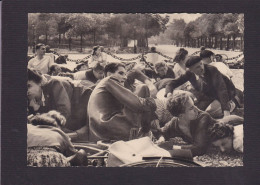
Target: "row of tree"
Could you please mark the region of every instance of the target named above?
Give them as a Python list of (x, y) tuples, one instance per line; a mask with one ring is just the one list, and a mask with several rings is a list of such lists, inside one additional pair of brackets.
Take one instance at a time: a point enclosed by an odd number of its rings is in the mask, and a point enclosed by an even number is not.
[(204, 46), (209, 48), (230, 49), (235, 49), (239, 40), (240, 49), (243, 50), (244, 26), (244, 14), (203, 14), (195, 20), (187, 23), (182, 19), (175, 19), (169, 22), (169, 16), (164, 16), (157, 14), (97, 14), (75, 13), (68, 14), (62, 13), (35, 13), (28, 15), (28, 42), (31, 47), (38, 42), (43, 42), (54, 47), (61, 47), (64, 45), (70, 49), (74, 44), (79, 45), (81, 49), (85, 46), (91, 46), (99, 44), (107, 46), (116, 46), (127, 47), (129, 40), (137, 41), (136, 45), (139, 47), (148, 47), (148, 38), (151, 42), (160, 44), (164, 42), (173, 43), (178, 46), (191, 47), (197, 47)]
[(28, 42), (31, 46), (40, 41), (44, 41), (44, 43), (51, 45), (49, 42), (54, 40), (57, 45), (67, 44), (70, 50), (73, 41), (78, 40), (80, 41), (81, 52), (84, 43), (91, 45), (95, 45), (98, 43), (102, 43), (102, 45), (107, 45), (111, 46), (118, 45), (122, 47), (127, 47), (129, 40), (137, 40), (137, 46), (144, 47), (148, 47), (148, 38), (158, 35), (166, 30), (166, 25), (169, 20), (169, 16), (162, 17), (161, 15), (157, 14), (89, 14), (81, 13), (63, 14), (50, 13), (52, 14), (40, 13), (28, 14)]
[(210, 48), (216, 48), (229, 50), (230, 49), (236, 49), (237, 42), (235, 41), (239, 39), (239, 45), (241, 50), (243, 50), (244, 32), (244, 14), (204, 14), (195, 20), (187, 23), (182, 19), (175, 19), (171, 22), (166, 31), (162, 36), (165, 38), (170, 38), (177, 46), (192, 47), (199, 47), (204, 46)]

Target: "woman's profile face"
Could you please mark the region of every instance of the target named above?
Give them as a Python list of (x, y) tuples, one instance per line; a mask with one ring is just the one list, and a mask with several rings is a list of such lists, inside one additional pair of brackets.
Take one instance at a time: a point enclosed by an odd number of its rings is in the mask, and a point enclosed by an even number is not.
[(212, 142), (213, 146), (217, 147), (221, 152), (225, 152), (228, 153), (232, 151), (233, 147), (233, 142), (231, 137), (226, 137), (221, 139), (220, 139), (214, 142)]
[(96, 51), (96, 55), (99, 55), (101, 53), (101, 49), (99, 47)]
[(197, 119), (198, 115), (198, 109), (194, 104), (193, 100), (189, 97), (189, 100), (185, 103), (185, 107), (186, 107), (184, 115), (187, 119), (187, 120), (191, 120), (189, 121)]

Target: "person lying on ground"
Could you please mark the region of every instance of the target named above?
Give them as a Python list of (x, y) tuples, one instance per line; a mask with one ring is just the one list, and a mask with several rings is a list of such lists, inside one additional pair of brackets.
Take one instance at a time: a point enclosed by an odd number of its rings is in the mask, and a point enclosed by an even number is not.
[(147, 68), (143, 69), (144, 74), (150, 78), (155, 80), (156, 81), (163, 80), (161, 79), (168, 78), (175, 78), (175, 76), (173, 70), (169, 67), (167, 66), (166, 62), (163, 61), (155, 63), (154, 68), (156, 70), (154, 70)]
[(139, 130), (139, 135), (150, 132), (150, 126), (151, 122), (154, 118), (153, 114), (154, 110), (155, 112), (156, 106), (153, 99), (149, 97), (143, 98), (137, 96), (138, 92), (134, 93), (124, 87), (124, 83), (126, 79), (126, 73), (125, 66), (121, 63), (108, 63), (105, 68), (105, 78), (100, 81), (95, 88), (92, 93), (89, 100), (88, 107), (89, 124), (90, 132), (90, 141), (107, 140), (128, 140), (135, 131), (133, 130)]
[(50, 70), (48, 74), (52, 76), (57, 76), (61, 73), (71, 73), (73, 72), (69, 69), (65, 67), (61, 66), (60, 66), (57, 64), (53, 64), (52, 66), (51, 64)]
[(104, 65), (103, 67), (100, 63), (96, 63), (94, 67), (86, 70), (79, 71), (74, 73), (59, 73), (58, 75), (60, 76), (69, 77), (74, 80), (80, 80), (84, 81), (87, 80), (95, 84), (96, 83), (104, 77)]
[(76, 85), (65, 79), (64, 80), (51, 78), (44, 81), (42, 76), (35, 71), (28, 69), (28, 80), (27, 85), (28, 89), (27, 93), (29, 114), (43, 113), (47, 113), (51, 110), (55, 110), (61, 113), (65, 117), (67, 121), (65, 126), (66, 127), (62, 128), (65, 132), (70, 133), (74, 131), (77, 134), (71, 135), (72, 139), (77, 139), (81, 138), (83, 139), (87, 139), (88, 128), (87, 107), (89, 97), (92, 91), (91, 87), (87, 88), (78, 84)]
[(49, 73), (50, 68), (54, 63), (54, 59), (52, 57), (45, 55), (45, 53), (46, 49), (44, 44), (39, 43), (39, 44), (36, 45), (36, 56), (29, 61), (28, 64), (28, 68), (36, 70), (42, 74), (46, 74)]
[(210, 138), (210, 140), (213, 146), (217, 147), (221, 152), (226, 152), (228, 153), (234, 150), (240, 153), (243, 153), (243, 135), (244, 137), (243, 130), (243, 124), (236, 125), (232, 125), (225, 123), (221, 122), (217, 122), (208, 129), (208, 134)]
[(174, 89), (183, 84), (189, 81), (196, 90), (200, 92), (204, 95), (198, 101), (197, 105), (201, 110), (205, 110), (211, 115), (216, 118), (219, 117), (230, 115), (230, 112), (232, 112), (236, 106), (241, 106), (237, 102), (236, 93), (236, 89), (233, 83), (224, 75), (219, 72), (216, 67), (206, 64), (202, 63), (202, 58), (198, 56), (191, 56), (186, 63), (186, 67), (190, 69), (183, 75), (178, 78), (169, 81), (164, 84), (166, 87), (166, 91), (165, 96), (172, 93)]
[(216, 123), (221, 121), (226, 123), (233, 124), (243, 123), (243, 118), (233, 115), (225, 117), (224, 119), (218, 120), (213, 119), (208, 113), (200, 110), (195, 106), (193, 100), (185, 93), (180, 93), (173, 96), (168, 99), (167, 104), (167, 109), (174, 117), (160, 129), (161, 135), (157, 142), (162, 147), (170, 147), (166, 145), (163, 145), (165, 140), (170, 140), (168, 139), (176, 137), (180, 137), (186, 142), (190, 145), (177, 146), (173, 146), (173, 149), (190, 149), (193, 156), (201, 155), (205, 154), (210, 144), (210, 138), (208, 132), (209, 127)]
[(60, 128), (64, 126), (66, 122), (66, 118), (56, 111), (50, 111), (50, 112), (28, 117), (27, 132), (27, 166), (47, 167), (52, 166), (52, 167), (57, 166), (55, 167), (69, 166), (73, 165), (74, 166), (87, 165), (87, 161), (86, 154), (84, 150), (79, 150), (75, 149), (70, 140), (70, 139)]

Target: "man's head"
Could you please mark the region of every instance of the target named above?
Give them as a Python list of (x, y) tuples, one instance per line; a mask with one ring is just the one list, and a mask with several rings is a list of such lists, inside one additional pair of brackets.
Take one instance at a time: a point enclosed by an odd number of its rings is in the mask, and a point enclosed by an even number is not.
[(126, 70), (124, 64), (120, 63), (112, 62), (113, 63), (109, 63), (106, 65), (104, 70), (105, 76), (112, 76), (117, 79), (120, 83), (124, 83), (126, 79)]
[(194, 103), (192, 99), (187, 93), (183, 92), (180, 93), (175, 95), (174, 95), (168, 99), (166, 104), (167, 108), (167, 109), (173, 116), (185, 119), (186, 120), (190, 120), (188, 121), (194, 120), (197, 118), (198, 114), (198, 110)]
[(94, 46), (93, 48), (92, 55), (99, 55), (101, 53), (101, 49), (100, 46)]
[(199, 76), (203, 75), (204, 73), (204, 65), (201, 60), (202, 60), (202, 58), (198, 56), (192, 56), (190, 57), (189, 57), (185, 65), (186, 65), (187, 69), (188, 67), (190, 71)]
[(43, 56), (45, 54), (46, 50), (46, 48), (44, 44), (40, 43), (38, 44), (37, 44), (35, 48), (36, 50), (36, 54), (39, 55)]
[(83, 71), (88, 69), (87, 63), (85, 61), (81, 61), (76, 67), (74, 70), (75, 71)]
[(157, 74), (158, 72), (159, 76), (161, 76), (162, 77), (166, 75), (168, 68), (167, 64), (165, 63), (167, 62), (162, 61), (160, 62), (155, 63), (155, 70)]
[(202, 59), (203, 63), (208, 64), (212, 62), (214, 62), (215, 56), (215, 55), (212, 51), (208, 50), (203, 50), (200, 52), (200, 56)]
[(27, 90), (27, 96), (29, 100), (35, 99), (35, 98), (37, 99), (41, 97), (42, 89), (41, 87), (42, 79), (41, 75), (36, 72), (36, 71), (29, 69), (28, 68), (27, 75), (28, 73)]
[(54, 65), (51, 65), (49, 73), (51, 76), (57, 76), (60, 72), (61, 74), (62, 70), (60, 66), (56, 64), (52, 64)]
[(94, 76), (98, 79), (102, 79), (104, 76), (104, 66), (99, 63), (96, 63), (94, 67), (93, 68), (93, 72)]
[(219, 122), (216, 123), (208, 129), (208, 133), (211, 141), (214, 146), (218, 148), (221, 152), (228, 152), (232, 151), (233, 147), (233, 134), (234, 130), (233, 126), (230, 125), (225, 123)]

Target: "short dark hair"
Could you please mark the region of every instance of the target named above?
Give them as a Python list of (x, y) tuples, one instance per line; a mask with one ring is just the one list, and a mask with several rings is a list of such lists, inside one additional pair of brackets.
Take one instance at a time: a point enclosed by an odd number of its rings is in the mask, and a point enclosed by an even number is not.
[(116, 62), (113, 62), (109, 63), (106, 65), (104, 71), (106, 77), (108, 72), (113, 73), (114, 73), (119, 69), (117, 68), (121, 67), (125, 68), (125, 65), (121, 63)]
[(201, 57), (197, 56), (190, 56), (187, 61), (185, 65), (186, 65), (187, 68), (189, 68), (195, 64), (201, 61), (203, 59)]
[(208, 129), (208, 134), (211, 142), (214, 142), (220, 139), (227, 138), (225, 137), (233, 136), (234, 131), (234, 127), (233, 126), (226, 123), (221, 122), (217, 122), (215, 123), (211, 126)]
[(211, 56), (215, 54), (211, 51), (209, 50), (204, 50), (200, 52), (200, 56), (202, 59), (211, 57)]
[(155, 53), (156, 51), (156, 47), (151, 47), (151, 52)]
[(42, 46), (46, 46), (44, 44), (40, 43), (38, 43), (35, 48), (37, 50), (41, 48)]
[(74, 73), (75, 72), (79, 71), (82, 66), (87, 65), (87, 63), (86, 62), (82, 62), (82, 61), (78, 64), (77, 65), (74, 69)]
[(105, 67), (99, 63), (98, 62), (93, 66), (93, 70), (96, 71), (104, 71)]
[(165, 67), (163, 68), (167, 67), (167, 65), (165, 61), (162, 61), (155, 63), (155, 65), (154, 65), (156, 70), (157, 70), (162, 67)]
[(181, 114), (185, 112), (186, 106), (185, 108), (185, 104), (189, 99), (190, 97), (185, 93), (179, 93), (181, 94), (174, 95), (167, 100), (166, 105), (167, 109), (173, 116), (177, 117)]
[(92, 55), (95, 55), (97, 50), (99, 50), (97, 49), (101, 47), (98, 45), (99, 46), (94, 46), (93, 48)]
[(36, 84), (40, 84), (42, 81), (42, 77), (36, 70), (28, 69), (27, 68), (28, 81), (32, 81), (36, 83)]
[(188, 51), (183, 48), (180, 48), (177, 52), (175, 58), (174, 57), (174, 62), (180, 63), (179, 62), (184, 60), (186, 56), (187, 54), (188, 56)]
[(56, 71), (56, 67), (59, 67), (60, 69), (60, 66), (56, 64), (54, 64), (50, 66), (49, 73), (50, 75), (54, 72)]

